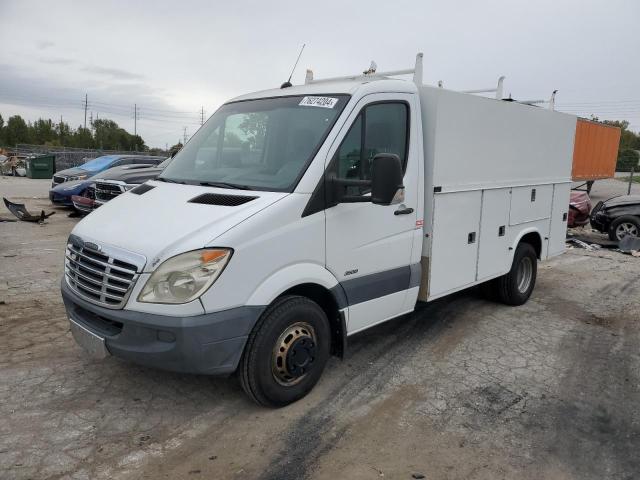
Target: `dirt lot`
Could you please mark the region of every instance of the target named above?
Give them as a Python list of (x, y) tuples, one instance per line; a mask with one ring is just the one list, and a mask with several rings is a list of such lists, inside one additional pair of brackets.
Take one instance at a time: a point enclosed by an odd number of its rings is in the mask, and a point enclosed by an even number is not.
[[(457, 294), (352, 338), (346, 360), (333, 359), (318, 386), (306, 399), (282, 410), (265, 410), (248, 402), (235, 380), (173, 374), (132, 365), (113, 358), (102, 361), (90, 361), (70, 336), (59, 292), (65, 239), (76, 221), (61, 210), (45, 225), (0, 222), (0, 479), (78, 478), (299, 479), (410, 479), (419, 472), (429, 479), (568, 479), (639, 478), (640, 467), (640, 259), (613, 252), (573, 250), (540, 266), (538, 285), (529, 304), (515, 309), (483, 301), (475, 291)], [(46, 195), (46, 182), (0, 178), (0, 195), (24, 196), (30, 209), (48, 208), (46, 200), (31, 197)], [(594, 186), (595, 200), (627, 187), (613, 179)]]

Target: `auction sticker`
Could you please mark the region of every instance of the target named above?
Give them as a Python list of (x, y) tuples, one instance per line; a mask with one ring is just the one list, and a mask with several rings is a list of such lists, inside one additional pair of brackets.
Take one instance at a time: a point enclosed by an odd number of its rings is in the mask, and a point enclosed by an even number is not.
[(327, 97), (313, 96), (305, 96), (299, 103), (300, 106), (311, 106), (325, 108), (334, 108), (334, 107), (338, 101), (338, 98)]

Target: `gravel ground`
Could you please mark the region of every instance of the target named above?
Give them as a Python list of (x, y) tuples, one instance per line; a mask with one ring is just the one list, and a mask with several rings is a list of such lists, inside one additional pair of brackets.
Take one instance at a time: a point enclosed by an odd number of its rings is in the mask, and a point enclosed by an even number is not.
[[(632, 479), (640, 474), (640, 259), (608, 251), (587, 252), (575, 249), (541, 265), (535, 294), (525, 306), (513, 308), (486, 302), (473, 290), (442, 299), (410, 314), (351, 338), (347, 358), (331, 360), (320, 383), (306, 399), (281, 410), (260, 409), (247, 400), (235, 380), (174, 374), (136, 366), (111, 357), (103, 361), (89, 360), (70, 335), (59, 292), (65, 239), (76, 221), (60, 208), (44, 227), (23, 222), (0, 224), (0, 479), (78, 478), (105, 479), (173, 478), (312, 479), (410, 479), (419, 472), (429, 479), (604, 479)], [(45, 200), (47, 183), (0, 178), (0, 195), (25, 198), (30, 210), (50, 209)], [(593, 197), (609, 196), (621, 182), (613, 180), (596, 183)]]

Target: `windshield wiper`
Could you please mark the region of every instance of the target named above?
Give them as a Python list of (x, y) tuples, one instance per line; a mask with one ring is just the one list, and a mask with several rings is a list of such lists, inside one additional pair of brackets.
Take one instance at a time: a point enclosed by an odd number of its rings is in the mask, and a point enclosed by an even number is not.
[(186, 184), (186, 182), (172, 179), (161, 177), (156, 177), (155, 180), (158, 181), (169, 183)]
[(206, 186), (223, 188), (236, 189), (249, 190), (253, 190), (253, 188), (249, 186), (236, 184), (225, 182), (200, 182), (201, 187), (202, 186)]

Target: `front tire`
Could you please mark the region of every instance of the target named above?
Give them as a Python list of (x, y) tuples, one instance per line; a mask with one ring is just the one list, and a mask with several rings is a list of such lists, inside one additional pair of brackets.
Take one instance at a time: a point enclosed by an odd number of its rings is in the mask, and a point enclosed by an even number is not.
[(537, 256), (534, 247), (527, 243), (520, 243), (516, 249), (511, 269), (508, 273), (496, 279), (496, 295), (499, 301), (505, 304), (513, 306), (518, 306), (524, 304), (530, 297), (535, 286), (537, 275)]
[(239, 378), (242, 387), (251, 399), (262, 406), (281, 407), (296, 401), (303, 397), (315, 386), (323, 371), (330, 354), (330, 328), (326, 315), (320, 306), (306, 297), (296, 296), (285, 296), (276, 300), (264, 313), (250, 335), (239, 368)]
[(640, 237), (640, 220), (638, 217), (631, 215), (625, 215), (618, 218), (611, 223), (609, 230), (609, 238), (614, 241), (620, 241), (626, 235)]

